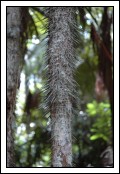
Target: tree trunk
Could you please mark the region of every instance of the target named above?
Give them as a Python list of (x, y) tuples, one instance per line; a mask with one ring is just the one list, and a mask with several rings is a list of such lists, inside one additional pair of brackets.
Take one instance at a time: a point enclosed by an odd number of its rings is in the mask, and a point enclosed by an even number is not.
[(49, 38), (48, 43), (48, 49), (47, 53), (48, 59), (48, 75), (49, 97), (48, 95), (51, 118), (52, 126), (51, 125), (52, 131), (52, 166), (55, 167), (71, 167), (72, 165), (72, 147), (71, 128), (72, 110), (73, 112), (72, 103), (72, 99), (74, 88), (73, 71), (75, 66), (74, 65), (74, 50), (73, 27), (71, 26), (75, 26), (75, 11), (74, 7), (49, 7), (49, 21), (48, 34)]
[(16, 92), (19, 84), (20, 72), (20, 63), (22, 56), (22, 54), (20, 42), (20, 37), (21, 19), (21, 7), (7, 7), (7, 167), (15, 167), (15, 162), (14, 147), (13, 130), (15, 118), (14, 117), (15, 102), (16, 96)]
[[(101, 70), (103, 74), (103, 78), (106, 88), (107, 88), (110, 101), (111, 108), (112, 114), (113, 116), (113, 76), (112, 67), (113, 69), (112, 61), (109, 61), (111, 60), (107, 58), (107, 55), (103, 52), (103, 48), (101, 46), (99, 53), (99, 60), (100, 72)], [(112, 17), (113, 16), (109, 15), (108, 7), (104, 7), (104, 11), (101, 23), (101, 29), (102, 33), (101, 34), (104, 45), (105, 43), (106, 49), (110, 55), (112, 55), (111, 52), (111, 29), (112, 21)], [(113, 124), (113, 120), (112, 118), (112, 122)]]

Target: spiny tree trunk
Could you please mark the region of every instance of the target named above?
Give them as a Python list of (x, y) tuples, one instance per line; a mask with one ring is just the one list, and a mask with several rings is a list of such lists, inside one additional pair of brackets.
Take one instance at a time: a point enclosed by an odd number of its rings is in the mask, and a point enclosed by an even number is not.
[(21, 8), (19, 7), (7, 7), (7, 167), (15, 167), (15, 161), (14, 148), (13, 129), (15, 119), (14, 116), (15, 102), (16, 96), (16, 92), (18, 87), (20, 75), (20, 63), (22, 54), (20, 42), (20, 37), (21, 19)]
[(68, 167), (72, 166), (72, 143), (71, 132), (72, 110), (73, 112), (72, 103), (72, 99), (74, 88), (73, 71), (75, 66), (74, 65), (75, 60), (74, 59), (74, 44), (73, 37), (74, 39), (73, 32), (74, 34), (73, 27), (74, 25), (75, 27), (75, 11), (74, 7), (49, 7), (49, 21), (48, 34), (49, 38), (48, 43), (48, 70), (49, 92), (49, 104), (51, 116), (52, 128), (52, 166), (55, 167)]

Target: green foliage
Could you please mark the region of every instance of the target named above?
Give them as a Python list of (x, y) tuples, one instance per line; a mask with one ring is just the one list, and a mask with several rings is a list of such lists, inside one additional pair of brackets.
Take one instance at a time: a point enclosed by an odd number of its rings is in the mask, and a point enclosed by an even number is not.
[(92, 125), (91, 130), (90, 128), (92, 135), (90, 136), (90, 140), (95, 140), (101, 138), (106, 141), (109, 142), (112, 131), (111, 133), (111, 116), (110, 105), (109, 103), (105, 103), (101, 102), (102, 103), (98, 103), (95, 101), (91, 102), (93, 103), (88, 103), (87, 106), (87, 110), (86, 110), (88, 114), (90, 117), (94, 117), (95, 122)]
[[(21, 115), (22, 119), (22, 121), (21, 122), (17, 122), (16, 129), (15, 142), (16, 146), (16, 152), (17, 166), (25, 167), (40, 166), (49, 166), (50, 160), (50, 144), (49, 140), (50, 138), (50, 134), (47, 127), (47, 118), (43, 117), (43, 115), (42, 111), (37, 109), (34, 109), (30, 110), (30, 115), (29, 115), (26, 113), (23, 114), (25, 115)], [(17, 118), (18, 120), (20, 116), (17, 116)]]

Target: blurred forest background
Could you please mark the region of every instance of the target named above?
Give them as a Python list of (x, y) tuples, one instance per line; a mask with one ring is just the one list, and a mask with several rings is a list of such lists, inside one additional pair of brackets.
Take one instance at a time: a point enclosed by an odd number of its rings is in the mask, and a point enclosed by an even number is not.
[[(76, 56), (78, 60), (76, 65), (74, 77), (78, 84), (77, 89), (79, 96), (79, 112), (77, 112), (72, 122), (73, 148), (73, 167), (109, 167), (113, 165), (113, 153), (112, 155), (113, 140), (113, 77), (112, 73), (113, 69), (112, 61), (113, 47), (113, 7), (76, 7), (77, 28), (78, 32), (76, 48)], [(47, 37), (47, 17), (43, 7), (24, 7), (27, 12), (26, 14), (28, 21), (24, 24), (27, 32), (23, 33), (24, 37), (27, 39), (24, 45), (26, 49), (23, 64), (23, 69), (21, 75), (21, 81), (19, 90), (17, 96), (16, 108), (15, 113), (16, 118), (15, 133), (15, 147), (17, 166), (20, 167), (51, 167), (51, 140), (50, 115), (45, 113), (44, 92), (44, 86), (46, 82), (45, 71), (46, 73), (45, 62), (45, 55), (47, 47), (46, 43)]]

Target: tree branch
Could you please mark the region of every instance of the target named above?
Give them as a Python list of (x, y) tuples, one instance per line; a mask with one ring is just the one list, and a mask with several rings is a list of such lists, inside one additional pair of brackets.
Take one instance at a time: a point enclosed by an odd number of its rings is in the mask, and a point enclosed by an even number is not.
[(89, 13), (96, 24), (98, 27), (98, 22), (97, 21), (91, 12), (90, 9), (89, 9), (86, 7), (87, 12)]

